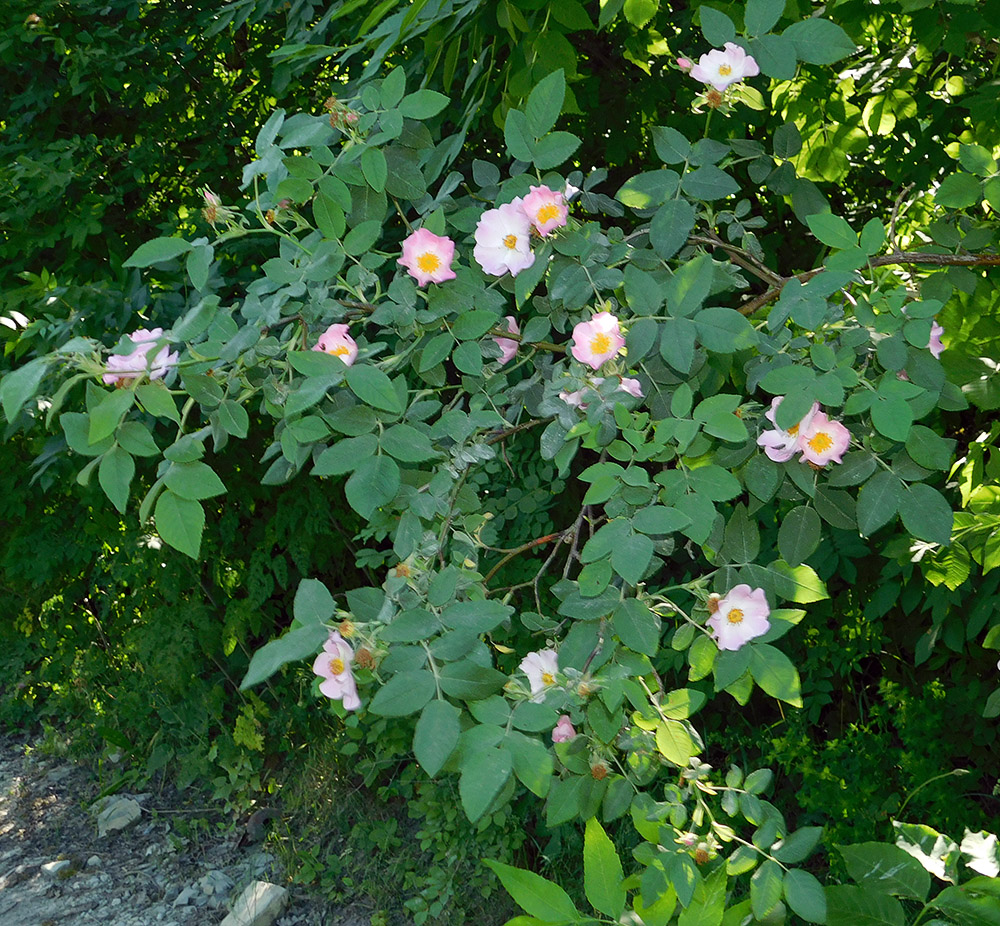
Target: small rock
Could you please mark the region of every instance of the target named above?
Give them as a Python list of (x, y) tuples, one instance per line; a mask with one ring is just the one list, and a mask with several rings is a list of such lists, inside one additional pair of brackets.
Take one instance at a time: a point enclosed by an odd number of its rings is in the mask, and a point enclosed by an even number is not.
[(288, 893), (286, 889), (272, 883), (261, 881), (253, 881), (242, 893), (220, 926), (271, 926), (284, 909), (288, 901)]
[(106, 804), (97, 817), (99, 836), (103, 837), (109, 832), (121, 830), (132, 824), (140, 818), (142, 810), (139, 804), (136, 800), (129, 798), (118, 798)]
[(234, 885), (232, 879), (224, 872), (220, 870), (211, 870), (199, 880), (199, 884), (204, 894), (208, 895), (223, 894), (228, 893)]
[(192, 900), (196, 893), (195, 889), (189, 886), (183, 889), (173, 902), (173, 907), (188, 905)]
[[(41, 872), (50, 879), (55, 879), (61, 875), (65, 878), (72, 866), (72, 861), (65, 860), (58, 860), (46, 863), (41, 866)], [(66, 872), (66, 874), (61, 873)]]
[(91, 855), (86, 861), (86, 868), (101, 868), (103, 863), (99, 855)]

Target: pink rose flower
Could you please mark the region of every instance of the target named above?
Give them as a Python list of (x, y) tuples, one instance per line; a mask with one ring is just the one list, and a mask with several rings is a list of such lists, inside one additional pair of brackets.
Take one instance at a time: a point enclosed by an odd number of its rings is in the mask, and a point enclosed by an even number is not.
[(938, 359), (945, 348), (941, 340), (941, 336), (945, 330), (936, 320), (933, 320), (928, 346), (928, 348), (933, 356)]
[(547, 689), (555, 685), (558, 672), (558, 659), (557, 652), (551, 648), (528, 654), (521, 662), (519, 668), (528, 678), (533, 701), (538, 702), (543, 700)]
[(334, 700), (341, 700), (346, 710), (357, 710), (361, 704), (357, 691), (352, 669), (354, 654), (351, 647), (338, 631), (332, 631), (321, 652), (316, 658), (313, 667), (314, 673), (324, 679), (319, 687), (322, 694)]
[(560, 716), (557, 723), (553, 729), (551, 735), (553, 743), (567, 742), (576, 736), (576, 731), (571, 722), (569, 715), (564, 714)]
[(633, 378), (622, 378), (618, 387), (618, 391), (623, 391), (637, 398), (643, 398), (640, 380)]
[(353, 365), (358, 353), (358, 346), (348, 332), (348, 324), (333, 324), (320, 336), (317, 343), (311, 350), (324, 352), (338, 357), (348, 366)]
[[(493, 339), (500, 348), (502, 353), (500, 360), (500, 366), (504, 365), (510, 361), (516, 354), (519, 343), (519, 341), (510, 338), (494, 337)], [(507, 315), (505, 319), (507, 323), (506, 330), (513, 334), (520, 335), (520, 329), (514, 316)]]
[(693, 66), (690, 73), (693, 78), (707, 84), (711, 84), (717, 90), (721, 92), (727, 89), (731, 84), (741, 81), (745, 78), (755, 76), (760, 73), (758, 64), (753, 57), (748, 55), (741, 47), (731, 42), (726, 42), (723, 50), (714, 49), (700, 58), (698, 64)]
[(397, 263), (407, 268), (409, 274), (417, 280), (419, 286), (423, 287), (430, 283), (440, 283), (455, 278), (455, 273), (451, 269), (455, 248), (454, 242), (450, 238), (439, 236), (426, 229), (422, 228), (415, 231), (404, 240), (402, 246), (402, 254)]
[(563, 197), (563, 193), (552, 190), (546, 186), (531, 186), (529, 195), (524, 198), (522, 204), (524, 211), (534, 226), (539, 235), (546, 237), (556, 228), (567, 225), (568, 208)]
[(626, 343), (621, 334), (618, 318), (605, 311), (597, 314), (589, 321), (578, 323), (574, 328), (572, 354), (574, 358), (596, 370), (605, 362), (613, 358)]
[(530, 247), (531, 222), (524, 210), (521, 198), (516, 198), (512, 202), (484, 212), (476, 227), (474, 257), (485, 272), (498, 277), (508, 272), (513, 276), (533, 265), (535, 256)]
[(707, 625), (712, 628), (714, 638), (720, 650), (738, 650), (747, 642), (766, 633), (770, 627), (768, 616), (770, 612), (763, 588), (752, 589), (745, 583), (736, 586), (726, 595), (717, 601), (717, 610), (708, 618)]
[(851, 436), (847, 428), (838, 421), (831, 421), (822, 411), (818, 411), (812, 417), (808, 424), (800, 428), (798, 437), (799, 443), (798, 449), (802, 452), (801, 461), (811, 463), (818, 466), (824, 466), (829, 462), (841, 463), (843, 454), (849, 447)]
[(779, 396), (772, 400), (771, 408), (765, 413), (765, 417), (775, 425), (775, 429), (765, 431), (758, 437), (757, 442), (759, 446), (763, 447), (768, 458), (776, 462), (787, 462), (799, 449), (799, 437), (802, 429), (808, 425), (812, 418), (819, 411), (819, 403), (814, 403), (811, 409), (804, 418), (787, 430), (782, 429), (777, 426), (775, 417), (777, 409), (784, 398)]
[(683, 71), (687, 72), (692, 70), (694, 66), (693, 62), (686, 57), (681, 56), (676, 58), (676, 66)]
[(139, 329), (127, 335), (135, 347), (129, 354), (110, 354), (107, 363), (107, 371), (103, 376), (103, 383), (110, 385), (125, 385), (140, 378), (147, 373), (150, 379), (160, 379), (178, 363), (179, 353), (169, 351), (169, 346), (165, 345), (151, 359), (150, 355), (163, 335), (163, 328), (155, 328), (151, 330)]

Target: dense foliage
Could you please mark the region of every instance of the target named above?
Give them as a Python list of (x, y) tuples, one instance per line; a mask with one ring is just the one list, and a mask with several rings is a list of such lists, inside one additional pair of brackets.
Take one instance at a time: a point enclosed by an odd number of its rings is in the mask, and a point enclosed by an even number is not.
[[(342, 778), (350, 771), (416, 816), (427, 876), (407, 883), (416, 921), (445, 915), (469, 871), (451, 863), (473, 839), (531, 922), (591, 922), (584, 901), (615, 922), (627, 906), (645, 924), (855, 921), (997, 923), (996, 778), (998, 521), (996, 255), (1000, 178), (993, 70), (1000, 4), (921, 1), (812, 5), (801, 0), (692, 4), (652, 0), (363, 3), (49, 3), (0, 34), (8, 108), (0, 134), (4, 281), (4, 582), (18, 615), (3, 626), (3, 718), (20, 723), (68, 715), (132, 757), (134, 776), (166, 769), (239, 805), (281, 785), (281, 756), (324, 736)], [(584, 879), (577, 897), (508, 862), (572, 864), (582, 846)], [(342, 871), (343, 859), (311, 855), (309, 876)]]

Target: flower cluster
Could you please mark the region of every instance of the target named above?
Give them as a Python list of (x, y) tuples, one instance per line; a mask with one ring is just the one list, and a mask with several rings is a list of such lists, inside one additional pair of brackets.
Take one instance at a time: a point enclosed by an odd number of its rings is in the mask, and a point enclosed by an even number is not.
[(335, 95), (331, 95), (323, 104), (325, 110), (331, 114), (329, 119), (331, 127), (345, 131), (359, 122), (359, 113), (339, 101)]
[(318, 686), (321, 693), (333, 700), (341, 700), (346, 710), (357, 710), (361, 704), (352, 670), (352, 663), (354, 659), (354, 652), (350, 645), (338, 631), (332, 631), (313, 665), (313, 672), (325, 680)]
[(758, 445), (764, 448), (766, 455), (775, 462), (787, 462), (797, 453), (801, 453), (800, 460), (822, 468), (829, 462), (841, 463), (843, 455), (849, 447), (851, 436), (847, 428), (838, 421), (832, 420), (821, 410), (818, 403), (814, 403), (809, 412), (798, 423), (787, 430), (778, 428), (775, 415), (783, 397), (775, 397), (765, 417), (774, 424), (775, 428), (761, 433), (757, 440)]
[(752, 589), (746, 584), (739, 584), (723, 597), (710, 599), (709, 608), (713, 612), (708, 619), (707, 623), (720, 650), (737, 650), (750, 640), (765, 634), (771, 628), (768, 619), (770, 612), (763, 589), (759, 588)]
[(170, 350), (165, 344), (151, 359), (150, 355), (163, 338), (163, 328), (155, 328), (151, 330), (139, 329), (128, 335), (134, 346), (133, 350), (125, 354), (111, 354), (107, 362), (107, 372), (103, 374), (103, 383), (110, 385), (124, 386), (146, 374), (152, 379), (160, 379), (178, 363), (179, 353)]
[(476, 227), (474, 257), (484, 271), (492, 276), (501, 276), (508, 271), (514, 276), (533, 265), (535, 257), (530, 245), (531, 231), (544, 238), (557, 228), (566, 225), (568, 212), (564, 194), (544, 186), (531, 186), (529, 194), (483, 213)]

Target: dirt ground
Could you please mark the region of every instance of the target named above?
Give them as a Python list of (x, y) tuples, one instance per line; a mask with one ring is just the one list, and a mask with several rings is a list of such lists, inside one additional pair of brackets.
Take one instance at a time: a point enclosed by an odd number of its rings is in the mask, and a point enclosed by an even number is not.
[(96, 811), (101, 809), (100, 786), (92, 772), (63, 759), (26, 752), (25, 740), (0, 734), (0, 923), (4, 926), (73, 926), (99, 923), (103, 926), (190, 926), (221, 923), (239, 894), (254, 880), (270, 881), (289, 889), (288, 904), (276, 926), (370, 926), (364, 910), (339, 909), (287, 882), (266, 843), (248, 843), (243, 825), (225, 819), (219, 810), (190, 804), (193, 799), (171, 790), (142, 794), (117, 793), (104, 799), (104, 810), (130, 809), (139, 816), (125, 827), (100, 836)]

